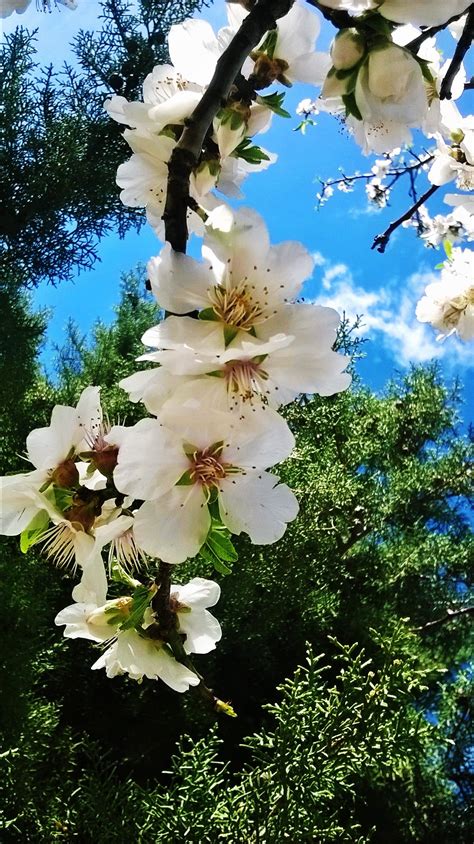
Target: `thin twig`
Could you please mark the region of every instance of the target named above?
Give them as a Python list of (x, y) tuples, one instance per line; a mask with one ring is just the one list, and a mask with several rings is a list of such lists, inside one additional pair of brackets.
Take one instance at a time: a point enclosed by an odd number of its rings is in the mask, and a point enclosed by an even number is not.
[(372, 245), (371, 249), (375, 249), (381, 253), (384, 253), (390, 238), (394, 231), (404, 222), (410, 219), (420, 207), (425, 202), (439, 189), (439, 185), (432, 185), (406, 212), (390, 224), (386, 230), (383, 233), (376, 236)]
[(258, 0), (223, 54), (219, 57), (214, 75), (205, 93), (185, 125), (183, 132), (170, 158), (166, 204), (163, 216), (166, 238), (176, 252), (185, 252), (188, 235), (186, 222), (189, 196), (189, 183), (191, 172), (199, 160), (204, 139), (213, 119), (229, 95), (232, 86), (242, 67), (244, 61), (268, 30), (275, 28), (277, 19), (287, 14), (293, 4), (293, 0)]
[(466, 54), (470, 47), (474, 38), (474, 2), (469, 8), (465, 25), (449, 66), (440, 87), (440, 99), (451, 99), (452, 95), (451, 89), (452, 85)]
[(421, 626), (414, 628), (417, 632), (429, 631), (457, 618), (465, 616), (474, 613), (474, 606), (469, 606), (455, 610), (447, 609), (446, 614), (439, 618), (429, 622)]

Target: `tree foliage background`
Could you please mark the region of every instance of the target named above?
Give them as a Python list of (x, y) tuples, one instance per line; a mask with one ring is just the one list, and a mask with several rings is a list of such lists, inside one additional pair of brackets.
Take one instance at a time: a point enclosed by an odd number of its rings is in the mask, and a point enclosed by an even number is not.
[[(356, 380), (352, 390), (330, 398), (302, 398), (286, 412), (298, 439), (295, 452), (282, 468), (282, 477), (297, 492), (302, 513), (277, 545), (263, 550), (239, 539), (239, 559), (230, 575), (220, 579), (223, 592), (218, 614), (225, 634), (216, 653), (205, 658), (206, 677), (222, 698), (229, 698), (239, 715), (235, 721), (217, 721), (192, 694), (177, 696), (160, 683), (137, 683), (89, 671), (95, 653), (88, 642), (64, 640), (51, 619), (70, 599), (71, 579), (35, 554), (21, 555), (15, 542), (4, 541), (1, 554), (2, 752), (0, 756), (0, 824), (4, 841), (165, 842), (469, 842), (474, 832), (468, 811), (473, 785), (468, 626), (473, 547), (468, 515), (470, 443), (460, 432), (460, 386), (444, 384), (434, 364), (393, 381), (377, 396)], [(54, 403), (73, 404), (86, 384), (101, 384), (104, 404), (112, 420), (137, 421), (141, 412), (115, 384), (134, 369), (142, 332), (161, 316), (146, 292), (142, 268), (123, 276), (114, 324), (98, 323), (89, 341), (70, 323), (68, 344), (58, 351), (55, 376), (46, 376), (37, 361), (47, 322), (46, 315), (34, 312), (22, 288), (47, 278), (57, 284), (93, 260), (96, 241), (111, 227), (125, 228), (137, 222), (117, 201), (114, 175), (123, 153), (118, 131), (103, 117), (100, 107), (106, 87), (129, 96), (156, 61), (164, 59), (163, 35), (173, 21), (187, 16), (197, 4), (141, 0), (138, 19), (123, 0), (104, 0), (104, 30), (97, 40), (85, 32), (76, 43), (82, 69), (61, 76), (33, 67), (32, 36), (20, 30), (4, 44), (3, 130), (6, 137), (1, 226), (5, 242), (1, 291), (2, 421), (1, 472), (18, 471), (28, 429), (46, 424)], [(363, 348), (347, 324), (338, 340), (356, 360)], [(194, 575), (191, 563), (175, 570), (179, 581)]]

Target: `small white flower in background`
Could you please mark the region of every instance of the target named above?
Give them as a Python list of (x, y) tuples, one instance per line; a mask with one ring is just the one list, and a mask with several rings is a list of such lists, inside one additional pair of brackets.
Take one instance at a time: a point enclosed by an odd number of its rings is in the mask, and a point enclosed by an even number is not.
[(474, 251), (458, 248), (453, 248), (449, 258), (442, 268), (440, 281), (429, 285), (425, 291), (425, 295), (418, 303), (416, 310), (416, 316), (420, 322), (428, 322), (440, 332), (436, 339), (441, 341), (455, 332), (464, 341), (474, 339)]
[[(183, 692), (199, 683), (197, 675), (176, 660), (167, 644), (159, 638), (159, 629), (150, 635), (154, 625), (159, 626), (159, 620), (150, 606), (153, 590), (149, 591), (149, 600), (145, 600), (146, 607), (132, 628), (125, 626), (133, 609), (133, 596), (125, 596), (112, 600), (106, 601), (107, 584), (102, 584), (97, 588), (85, 588), (80, 596), (81, 600), (67, 607), (56, 616), (55, 624), (65, 626), (64, 637), (83, 638), (100, 643), (113, 642), (110, 646), (93, 665), (93, 669), (105, 668), (109, 678), (126, 673), (133, 679), (140, 681), (145, 677), (152, 679), (160, 679), (176, 691)], [(220, 598), (220, 587), (215, 582), (199, 578), (195, 578), (185, 585), (172, 585), (170, 591), (170, 608), (176, 615), (177, 628), (184, 638), (183, 646), (186, 653), (208, 653), (214, 649), (222, 634), (218, 621), (206, 609), (215, 605)]]
[[(221, 521), (233, 533), (247, 532), (254, 544), (267, 544), (277, 541), (284, 533), (288, 522), (295, 518), (298, 510), (296, 498), (286, 485), (278, 483), (278, 478), (264, 470), (289, 456), (294, 444), (294, 438), (282, 417), (270, 409), (242, 420), (230, 414), (212, 410), (201, 404), (198, 390), (195, 398), (189, 398), (184, 405), (167, 404), (160, 416), (161, 422), (155, 419), (144, 419), (126, 431), (120, 446), (119, 459), (114, 476), (117, 489), (146, 501), (135, 513), (134, 532), (140, 546), (148, 553), (170, 563), (179, 563), (197, 554), (206, 540), (211, 524), (208, 503), (217, 499)], [(114, 442), (114, 428), (108, 438)]]

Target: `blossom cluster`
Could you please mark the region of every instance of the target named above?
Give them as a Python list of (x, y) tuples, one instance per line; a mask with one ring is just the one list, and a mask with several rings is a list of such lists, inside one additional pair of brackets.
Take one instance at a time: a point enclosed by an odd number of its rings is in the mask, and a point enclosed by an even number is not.
[[(174, 585), (165, 579), (170, 566), (204, 558), (222, 571), (224, 562), (235, 559), (231, 536), (245, 533), (253, 544), (265, 545), (278, 541), (299, 510), (296, 496), (271, 468), (291, 455), (295, 439), (279, 410), (302, 393), (334, 394), (349, 387), (348, 358), (333, 349), (340, 317), (335, 311), (299, 300), (303, 284), (311, 275), (314, 261), (301, 243), (288, 241), (272, 246), (264, 220), (250, 208), (232, 208), (212, 191), (236, 195), (245, 174), (268, 166), (275, 157), (252, 144), (251, 137), (267, 129), (274, 113), (283, 113), (283, 94), (259, 94), (268, 85), (302, 80), (322, 83), (329, 59), (313, 51), (320, 24), (316, 15), (296, 4), (250, 55), (241, 72), (253, 97), (234, 88), (218, 110), (191, 178), (189, 228), (203, 236), (201, 260), (174, 250), (170, 242), (148, 264), (150, 286), (165, 317), (143, 335), (145, 368), (119, 382), (133, 402), (142, 402), (150, 416), (131, 426), (107, 424), (101, 409), (98, 387), (87, 387), (75, 407), (55, 406), (49, 426), (32, 431), (27, 440), (27, 455), (33, 470), (1, 479), (2, 533), (20, 536), (23, 550), (39, 544), (57, 565), (79, 570), (80, 580), (73, 590), (73, 602), (55, 618), (70, 638), (84, 637), (106, 648), (91, 667), (104, 668), (109, 677), (125, 673), (135, 680), (160, 678), (178, 692), (202, 683), (188, 655), (208, 653), (222, 636), (218, 621), (206, 610), (219, 600), (218, 584), (196, 576), (188, 584)], [(124, 137), (134, 154), (118, 169), (117, 178), (124, 204), (145, 208), (148, 221), (161, 237), (166, 233), (162, 218), (167, 196), (168, 163), (184, 127), (210, 81), (218, 59), (247, 12), (229, 6), (229, 25), (215, 35), (207, 23), (192, 20), (171, 28), (169, 40), (170, 65), (159, 66), (145, 79), (141, 103), (114, 96), (104, 104), (110, 116), (126, 126)], [(108, 576), (102, 555), (108, 546)]]
[[(267, 87), (301, 81), (321, 86), (320, 108), (344, 114), (362, 148), (387, 154), (372, 169), (368, 185), (379, 202), (398, 147), (409, 140), (412, 128), (419, 127), (436, 139), (437, 151), (429, 156), (428, 177), (434, 185), (454, 181), (459, 191), (472, 187), (473, 128), (452, 102), (444, 109), (438, 93), (443, 75), (438, 56), (410, 51), (404, 23), (426, 25), (444, 15), (440, 3), (407, 3), (402, 0), (325, 3), (361, 16), (362, 25), (340, 31), (328, 55), (314, 51), (320, 26), (318, 16), (297, 1), (250, 53), (226, 98), (220, 102), (191, 172), (187, 225), (202, 238), (201, 258), (190, 257), (168, 241), (148, 265), (149, 284), (164, 317), (143, 335), (145, 367), (119, 382), (133, 403), (141, 402), (150, 415), (132, 426), (108, 424), (101, 409), (98, 386), (85, 388), (76, 407), (55, 406), (49, 426), (31, 431), (26, 444), (32, 471), (1, 478), (1, 533), (19, 536), (23, 551), (39, 544), (55, 563), (80, 573), (71, 604), (55, 617), (69, 638), (83, 637), (106, 648), (91, 667), (105, 669), (109, 678), (124, 673), (136, 680), (160, 678), (179, 693), (202, 683), (189, 655), (209, 653), (222, 636), (219, 623), (207, 610), (219, 600), (219, 585), (197, 576), (184, 584), (171, 584), (171, 566), (204, 559), (222, 573), (236, 557), (231, 536), (244, 534), (257, 546), (278, 542), (299, 511), (295, 493), (271, 470), (293, 453), (294, 437), (280, 410), (301, 394), (333, 395), (349, 387), (348, 358), (334, 350), (339, 317), (334, 310), (301, 300), (302, 288), (313, 271), (313, 259), (303, 245), (292, 240), (273, 245), (264, 222), (253, 209), (232, 207), (223, 197), (238, 198), (244, 177), (267, 168), (277, 157), (254, 144), (253, 138), (268, 129), (274, 114), (285, 116), (282, 91), (261, 94)], [(169, 162), (214, 74), (218, 62), (248, 13), (241, 5), (228, 4), (228, 24), (216, 34), (206, 22), (192, 19), (171, 28), (168, 45), (171, 64), (157, 66), (145, 79), (140, 103), (113, 96), (104, 103), (108, 114), (122, 125), (133, 156), (118, 168), (117, 179), (123, 204), (142, 209), (157, 235), (166, 241)], [(456, 331), (464, 340), (473, 335), (472, 254), (453, 249), (438, 284), (431, 285), (418, 308), (418, 319), (431, 322), (444, 336)], [(108, 566), (102, 555), (108, 547)]]

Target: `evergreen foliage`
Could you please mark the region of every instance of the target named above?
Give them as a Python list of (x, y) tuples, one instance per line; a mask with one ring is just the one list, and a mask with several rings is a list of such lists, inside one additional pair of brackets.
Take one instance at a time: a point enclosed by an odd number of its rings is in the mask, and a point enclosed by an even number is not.
[[(472, 542), (467, 515), (469, 443), (458, 433), (459, 389), (445, 387), (435, 366), (427, 366), (391, 383), (381, 397), (359, 386), (331, 398), (302, 399), (286, 412), (297, 438), (297, 448), (280, 473), (298, 494), (302, 514), (277, 545), (262, 549), (238, 539), (239, 560), (228, 577), (219, 578), (224, 593), (216, 611), (225, 633), (217, 651), (198, 663), (210, 685), (239, 712), (236, 721), (217, 721), (192, 694), (178, 696), (159, 683), (112, 680), (89, 670), (96, 654), (89, 642), (65, 640), (51, 624), (55, 613), (69, 602), (71, 579), (39, 557), (20, 557), (16, 543), (6, 542), (2, 562), (2, 684), (4, 739), (0, 788), (5, 841), (162, 842), (385, 842), (469, 842), (473, 831), (467, 810), (472, 791), (472, 743), (468, 725), (471, 676), (466, 668), (469, 652), (467, 610), (472, 566)], [(71, 328), (69, 347), (60, 351), (56, 384), (34, 370), (21, 406), (36, 424), (44, 424), (52, 404), (74, 402), (85, 383), (101, 383), (109, 417), (134, 422), (142, 413), (114, 383), (137, 368), (141, 332), (160, 317), (151, 301), (140, 299), (144, 275), (125, 277), (113, 326), (98, 324), (89, 345)], [(5, 458), (24, 448), (24, 426), (12, 427)], [(176, 568), (176, 579), (182, 582), (194, 574), (192, 562)], [(23, 301), (16, 318), (40, 326)], [(37, 340), (26, 345), (32, 362)], [(14, 456), (9, 468), (20, 469)]]

